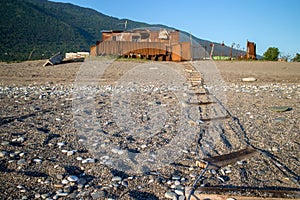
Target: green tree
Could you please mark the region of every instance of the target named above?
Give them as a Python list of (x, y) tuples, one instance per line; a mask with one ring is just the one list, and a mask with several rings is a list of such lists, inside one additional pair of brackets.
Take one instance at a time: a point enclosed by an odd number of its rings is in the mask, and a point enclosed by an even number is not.
[(278, 48), (274, 47), (269, 47), (265, 53), (263, 55), (264, 60), (273, 61), (277, 61), (278, 59), (278, 57), (280, 53)]
[(295, 54), (297, 55), (291, 60), (294, 62), (300, 62), (300, 53)]

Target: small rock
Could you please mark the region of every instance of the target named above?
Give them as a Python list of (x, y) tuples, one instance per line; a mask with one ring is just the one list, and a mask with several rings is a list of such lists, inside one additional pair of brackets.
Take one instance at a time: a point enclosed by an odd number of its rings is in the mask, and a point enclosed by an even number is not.
[(271, 149), (273, 152), (279, 152), (279, 151), (278, 147), (273, 146)]
[(245, 82), (253, 82), (257, 80), (256, 78), (252, 77), (248, 77), (246, 78), (242, 78), (242, 81)]
[(71, 182), (75, 182), (79, 180), (80, 179), (76, 176), (74, 175), (70, 175), (72, 176), (67, 177), (67, 180)]
[(237, 161), (237, 164), (240, 165), (246, 164), (246, 162), (244, 161)]
[(72, 150), (67, 152), (67, 156), (71, 156), (74, 155), (75, 151)]
[(177, 197), (176, 193), (170, 191), (165, 193), (165, 197), (169, 199), (177, 199)]
[(37, 158), (32, 160), (36, 163), (42, 163), (42, 160)]
[(181, 177), (176, 175), (171, 178), (174, 180), (180, 180)]
[(22, 152), (18, 154), (20, 155), (18, 156), (22, 157), (26, 154), (23, 152)]
[(0, 151), (0, 158), (2, 158), (6, 156), (7, 154), (7, 152), (5, 151)]
[(196, 178), (197, 176), (197, 174), (190, 174), (189, 176), (192, 178)]
[(61, 188), (65, 186), (62, 184), (54, 184), (53, 186), (57, 188)]
[(15, 153), (11, 153), (10, 152), (9, 157), (13, 158), (17, 155)]
[(278, 117), (280, 118), (276, 118), (272, 120), (276, 123), (285, 122), (286, 120), (286, 118)]
[(7, 141), (3, 141), (1, 144), (2, 146), (6, 146), (10, 144), (11, 143)]
[(20, 189), (24, 189), (24, 186), (22, 185), (18, 185), (17, 188)]
[(185, 196), (180, 196), (179, 195), (178, 200), (185, 200)]
[(45, 199), (49, 197), (51, 195), (48, 193), (44, 193), (46, 194), (42, 194), (41, 197), (43, 199)]
[(272, 106), (274, 107), (269, 107), (269, 110), (276, 112), (283, 112), (291, 110), (292, 109), (288, 106)]
[(73, 190), (73, 188), (69, 186), (68, 186), (64, 188), (63, 191), (65, 193), (71, 193)]
[(88, 159), (82, 160), (82, 162), (83, 164), (88, 163), (95, 163), (95, 159), (90, 158), (86, 158)]
[(18, 142), (23, 143), (25, 140), (25, 138), (23, 137), (19, 137), (15, 140)]
[(56, 195), (60, 197), (65, 197), (69, 195), (69, 193), (67, 192), (58, 192)]
[(106, 190), (102, 190), (100, 191), (99, 191), (91, 193), (92, 200), (93, 199), (105, 199), (107, 196), (107, 191)]
[(64, 146), (65, 144), (65, 142), (59, 142), (56, 144), (60, 147)]
[(35, 199), (36, 197), (37, 199), (41, 197), (42, 196), (38, 193), (36, 193), (35, 195)]
[(112, 179), (112, 181), (116, 182), (121, 181), (122, 181), (122, 178), (118, 176), (114, 176)]
[(63, 180), (63, 175), (62, 174), (58, 174), (57, 173), (56, 178), (61, 180), (62, 178)]
[(119, 188), (119, 184), (115, 182), (111, 184), (113, 185), (112, 186), (117, 188), (118, 186)]
[(19, 165), (23, 165), (27, 162), (26, 161), (25, 159), (21, 159), (17, 161), (17, 164)]
[(180, 181), (177, 180), (173, 183), (177, 186), (180, 185)]
[(184, 195), (184, 191), (179, 189), (175, 189), (174, 191), (177, 195), (182, 196)]
[(61, 183), (64, 184), (68, 184), (70, 182), (68, 180), (64, 179), (64, 181), (63, 179)]
[(81, 161), (84, 159), (81, 157), (76, 157), (76, 160)]
[(122, 181), (122, 183), (121, 184), (126, 187), (128, 187), (128, 181)]

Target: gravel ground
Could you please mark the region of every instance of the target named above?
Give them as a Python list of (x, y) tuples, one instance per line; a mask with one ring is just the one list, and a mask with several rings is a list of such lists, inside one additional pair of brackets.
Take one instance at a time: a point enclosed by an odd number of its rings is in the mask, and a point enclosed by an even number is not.
[[(185, 187), (192, 186), (203, 169), (196, 166), (196, 160), (231, 153), (249, 147), (254, 148), (257, 152), (255, 156), (244, 158), (216, 169), (210, 168), (197, 183), (197, 187), (255, 188), (299, 191), (300, 141), (299, 137), (300, 99), (300, 63), (262, 62), (217, 62), (213, 64), (219, 70), (214, 72), (222, 78), (222, 82), (210, 81), (202, 72), (193, 74), (188, 63), (129, 61), (115, 61), (103, 72), (101, 77), (88, 71), (88, 67), (94, 67), (98, 61), (79, 63), (71, 63), (54, 66), (42, 67), (43, 61), (29, 61), (20, 63), (0, 63), (0, 97), (1, 101), (0, 144), (0, 199), (184, 199)], [(210, 91), (212, 95), (182, 95), (176, 93), (177, 86), (195, 91)], [(198, 80), (199, 76), (203, 77), (206, 85), (185, 82), (181, 83), (183, 77)], [(168, 153), (163, 156), (154, 154), (165, 147)], [(253, 82), (243, 82), (242, 78), (253, 77), (257, 80)], [(211, 61), (196, 62), (200, 66), (212, 65)], [(265, 196), (266, 194), (257, 192), (256, 194), (243, 193), (243, 195)], [(229, 116), (223, 120), (213, 120), (215, 116)], [(163, 70), (163, 66), (172, 69), (173, 74)], [(210, 101), (216, 101), (215, 96), (221, 101), (211, 105)], [(183, 117), (182, 109), (187, 111), (188, 117)], [(144, 75), (141, 66), (148, 68)], [(182, 134), (186, 139), (184, 143), (180, 140)], [(190, 126), (181, 125), (182, 120)], [(285, 112), (276, 112), (279, 107)], [(151, 157), (161, 162), (152, 162)], [(127, 98), (126, 92), (130, 92), (131, 96)], [(160, 82), (165, 76), (167, 81)], [(300, 197), (295, 194), (288, 197)], [(184, 103), (181, 98), (187, 99)]]

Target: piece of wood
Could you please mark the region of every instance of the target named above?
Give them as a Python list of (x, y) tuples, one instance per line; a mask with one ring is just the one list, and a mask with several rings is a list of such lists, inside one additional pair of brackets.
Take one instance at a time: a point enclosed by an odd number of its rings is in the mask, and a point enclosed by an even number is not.
[[(249, 147), (246, 148), (238, 151), (236, 151), (231, 153), (213, 157), (203, 158), (202, 160), (209, 163), (208, 169), (213, 169), (223, 167), (236, 162), (250, 157), (253, 156), (259, 152), (254, 149)], [(202, 121), (205, 121), (205, 119), (202, 119)]]
[[(288, 195), (295, 198), (272, 197), (263, 197), (247, 196), (243, 196), (226, 194), (203, 194), (203, 192), (209, 193), (209, 191), (215, 193), (221, 193), (220, 190), (224, 193), (226, 192), (231, 193), (237, 191), (241, 191), (241, 189), (237, 189), (233, 188), (234, 189), (222, 188), (211, 188), (207, 187), (199, 188), (193, 192), (191, 187), (186, 187), (185, 191), (185, 195), (187, 200), (227, 200), (231, 199), (240, 200), (256, 200), (260, 199), (269, 200), (282, 200), (299, 199), (300, 195), (300, 191), (293, 191), (277, 190), (279, 191), (271, 190), (261, 190), (262, 193), (265, 193), (273, 196)], [(254, 191), (254, 189), (247, 189), (248, 192)], [(190, 195), (191, 190), (192, 194)]]

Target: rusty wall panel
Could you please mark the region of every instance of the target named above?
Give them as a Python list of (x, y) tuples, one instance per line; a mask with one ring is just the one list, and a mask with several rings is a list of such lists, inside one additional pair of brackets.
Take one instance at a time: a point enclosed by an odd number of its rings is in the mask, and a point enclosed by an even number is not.
[(157, 42), (132, 42), (112, 41), (103, 41), (97, 45), (97, 55), (107, 54), (122, 55), (127, 55), (130, 53), (140, 54), (147, 55), (165, 55), (166, 53), (166, 49), (165, 44)]
[(176, 45), (172, 45), (172, 61), (181, 61), (181, 44), (174, 44)]
[(94, 45), (90, 47), (90, 55), (93, 56), (97, 56), (96, 45)]
[(190, 42), (182, 42), (181, 45), (181, 61), (191, 60), (191, 46)]
[(103, 32), (102, 35), (102, 41), (104, 41), (111, 40), (112, 34), (110, 33)]
[(251, 42), (247, 41), (247, 51), (246, 58), (249, 59), (256, 59), (256, 44), (253, 42)]
[(179, 31), (176, 30), (176, 31), (171, 32), (170, 35), (171, 40), (171, 44), (175, 44), (179, 43), (179, 38), (180, 40), (179, 35)]

